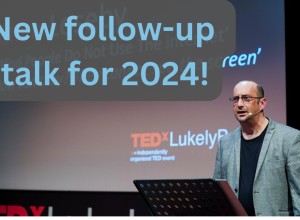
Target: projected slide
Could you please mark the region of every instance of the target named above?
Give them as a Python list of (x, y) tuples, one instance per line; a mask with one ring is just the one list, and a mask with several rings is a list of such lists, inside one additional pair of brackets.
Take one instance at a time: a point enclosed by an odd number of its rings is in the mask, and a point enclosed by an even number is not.
[[(8, 1), (6, 6), (1, 7), (0, 26), (0, 91), (1, 95), (0, 110), (0, 189), (104, 191), (136, 191), (132, 181), (136, 179), (211, 178), (213, 174), (217, 142), (223, 136), (239, 125), (232, 112), (232, 103), (228, 100), (236, 83), (244, 79), (258, 81), (265, 89), (265, 96), (268, 102), (265, 114), (278, 122), (286, 123), (285, 42), (284, 1), (276, 0), (219, 1), (224, 7), (213, 5), (203, 5), (205, 1), (183, 1), (173, 5), (165, 5), (156, 1), (90, 1), (43, 2), (35, 1), (37, 13), (27, 17), (33, 6), (20, 1)], [(171, 69), (179, 74), (165, 81), (157, 76), (164, 73), (171, 73)], [(32, 75), (35, 68), (48, 72), (42, 78)], [(48, 41), (41, 32), (42, 21), (48, 29)], [(147, 28), (153, 39), (141, 37)], [(14, 6), (17, 2), (26, 13), (22, 13)], [(215, 38), (208, 39), (209, 31), (214, 31)], [(139, 74), (128, 75), (136, 67)], [(180, 74), (190, 80), (183, 82)], [(127, 82), (123, 77), (122, 72), (128, 76)], [(161, 35), (155, 33), (160, 27)], [(149, 72), (153, 73), (153, 78), (148, 76)], [(178, 23), (171, 23), (176, 18)], [(39, 35), (43, 40), (36, 40)], [(194, 81), (197, 86), (190, 86)]]

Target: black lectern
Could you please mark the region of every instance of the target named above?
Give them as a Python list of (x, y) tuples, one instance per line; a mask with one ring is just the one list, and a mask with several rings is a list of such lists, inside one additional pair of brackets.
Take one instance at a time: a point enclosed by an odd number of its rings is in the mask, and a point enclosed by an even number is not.
[(135, 180), (133, 181), (137, 189), (144, 199), (153, 216), (247, 216), (247, 214), (237, 198), (234, 194), (226, 180), (204, 179), (153, 179), (149, 180), (143, 179), (145, 180)]

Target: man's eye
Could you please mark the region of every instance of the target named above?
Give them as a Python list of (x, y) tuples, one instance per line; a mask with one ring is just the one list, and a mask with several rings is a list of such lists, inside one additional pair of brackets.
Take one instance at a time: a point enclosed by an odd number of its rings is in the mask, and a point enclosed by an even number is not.
[(251, 99), (251, 97), (249, 96), (244, 96), (241, 98), (245, 101), (250, 101)]

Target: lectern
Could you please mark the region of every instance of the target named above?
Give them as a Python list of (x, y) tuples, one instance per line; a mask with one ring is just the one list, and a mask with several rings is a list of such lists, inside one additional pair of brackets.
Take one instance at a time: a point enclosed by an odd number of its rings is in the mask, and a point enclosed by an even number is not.
[(132, 181), (145, 201), (153, 216), (247, 216), (246, 212), (233, 192), (226, 180), (219, 180), (207, 178), (207, 179), (142, 179)]

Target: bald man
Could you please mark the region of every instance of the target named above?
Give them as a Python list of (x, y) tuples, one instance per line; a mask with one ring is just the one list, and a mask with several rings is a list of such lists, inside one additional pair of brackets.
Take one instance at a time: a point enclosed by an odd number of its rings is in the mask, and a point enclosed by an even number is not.
[(214, 179), (226, 179), (246, 211), (249, 216), (287, 216), (300, 215), (300, 131), (291, 127), (276, 122), (265, 116), (264, 111), (267, 104), (263, 87), (255, 82), (246, 80), (237, 83), (233, 90), (233, 95), (229, 100), (232, 102), (234, 115), (240, 126), (219, 140), (216, 158), (214, 174)]

